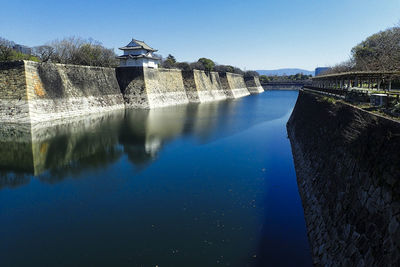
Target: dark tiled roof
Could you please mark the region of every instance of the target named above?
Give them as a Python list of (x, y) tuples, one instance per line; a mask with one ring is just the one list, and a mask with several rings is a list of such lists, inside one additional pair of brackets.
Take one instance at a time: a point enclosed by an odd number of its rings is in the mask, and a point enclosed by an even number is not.
[(158, 51), (154, 49), (147, 45), (144, 41), (141, 41), (133, 39), (132, 40), (127, 46), (125, 46), (118, 49), (125, 50), (130, 50), (143, 49), (149, 51), (155, 52)]
[(160, 60), (160, 58), (147, 55), (143, 54), (141, 55), (125, 55), (119, 56), (116, 58), (121, 59), (129, 59), (127, 58), (134, 59), (145, 58), (157, 60)]

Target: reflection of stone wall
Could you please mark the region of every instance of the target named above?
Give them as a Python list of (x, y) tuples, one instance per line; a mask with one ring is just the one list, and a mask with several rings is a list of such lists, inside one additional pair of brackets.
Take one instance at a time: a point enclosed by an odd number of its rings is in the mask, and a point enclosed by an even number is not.
[(141, 164), (148, 163), (149, 160), (156, 156), (157, 152), (162, 148), (163, 144), (176, 137), (182, 133), (186, 118), (187, 105), (176, 105), (178, 106), (137, 111), (129, 110), (126, 112), (124, 128), (121, 130), (120, 141), (129, 157), (132, 162), (136, 164)]
[(248, 89), (251, 94), (255, 94), (259, 93), (264, 92), (264, 90), (261, 85), (258, 77), (244, 77), (245, 83)]
[(33, 163), (32, 144), (29, 142), (4, 142), (0, 141), (0, 170), (11, 170), (17, 173), (34, 173)]
[(300, 194), (302, 199), (314, 263), (318, 266), (399, 266), (400, 258), (400, 123), (367, 112), (341, 102), (334, 103), (311, 93), (300, 91), (297, 102), (287, 126), (293, 152)]
[(34, 173), (33, 163), (32, 144), (31, 142), (32, 136), (30, 129), (31, 129), (29, 124), (24, 124), (2, 123), (0, 129), (0, 170), (11, 170), (16, 173)]
[(0, 130), (0, 168), (17, 172), (23, 172), (29, 174), (37, 175), (47, 170), (57, 169), (82, 159), (98, 155), (106, 148), (114, 147), (118, 142), (118, 129), (124, 117), (124, 110), (119, 110), (108, 113), (102, 116), (98, 116), (94, 115), (82, 117), (63, 124), (39, 124), (43, 127), (30, 128), (22, 124), (3, 124)]

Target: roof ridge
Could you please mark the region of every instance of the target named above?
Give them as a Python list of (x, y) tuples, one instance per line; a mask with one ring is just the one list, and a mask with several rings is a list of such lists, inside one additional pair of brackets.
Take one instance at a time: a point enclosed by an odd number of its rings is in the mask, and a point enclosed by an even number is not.
[(133, 42), (134, 41), (144, 42), (144, 41), (132, 38)]

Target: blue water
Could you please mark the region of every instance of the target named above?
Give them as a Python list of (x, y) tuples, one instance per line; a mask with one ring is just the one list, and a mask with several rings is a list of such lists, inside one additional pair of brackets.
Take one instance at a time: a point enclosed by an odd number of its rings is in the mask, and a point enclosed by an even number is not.
[(149, 111), (129, 111), (94, 119), (89, 123), (74, 123), (45, 130), (41, 129), (26, 133), (31, 139), (3, 137), (1, 144), (0, 173), (0, 266), (306, 266), (312, 266), (301, 202), (298, 192), (291, 149), (286, 130), (286, 124), (298, 96), (296, 91), (269, 91), (264, 93), (230, 101), (156, 109)]

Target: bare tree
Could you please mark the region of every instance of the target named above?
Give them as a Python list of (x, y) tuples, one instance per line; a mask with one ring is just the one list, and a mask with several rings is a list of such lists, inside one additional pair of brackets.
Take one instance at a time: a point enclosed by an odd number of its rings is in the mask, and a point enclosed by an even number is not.
[(51, 61), (61, 63), (67, 64), (86, 65), (96, 66), (113, 67), (119, 65), (114, 50), (106, 48), (99, 42), (92, 39), (85, 39), (74, 37), (71, 37), (60, 40), (55, 40), (49, 45), (55, 50), (51, 56)]
[(395, 26), (371, 35), (359, 44), (352, 48), (351, 52), (350, 59), (334, 66), (324, 74), (352, 71), (392, 71), (400, 69), (400, 23)]
[(43, 46), (38, 46), (33, 48), (33, 54), (39, 58), (42, 62), (46, 62), (51, 60), (54, 55), (55, 51), (54, 47), (53, 47), (49, 45), (41, 45)]
[(356, 46), (351, 50), (353, 58), (355, 62), (355, 68), (359, 70), (374, 70), (381, 71), (392, 70), (396, 70), (400, 68), (400, 26), (396, 26), (383, 31), (382, 31), (372, 35), (362, 42)]

